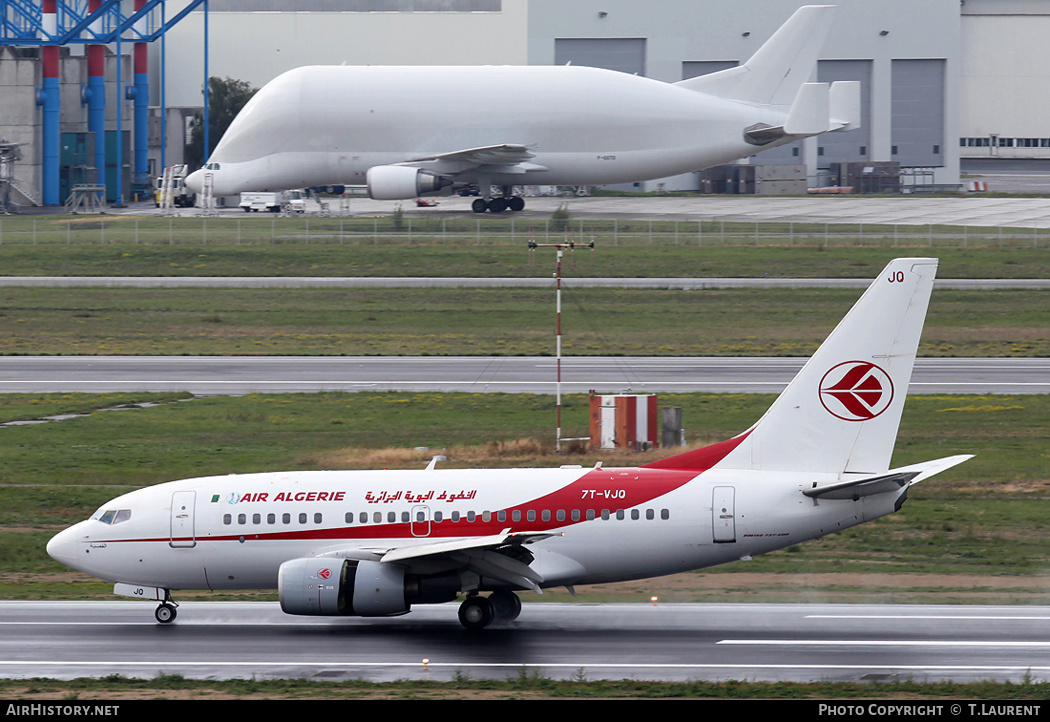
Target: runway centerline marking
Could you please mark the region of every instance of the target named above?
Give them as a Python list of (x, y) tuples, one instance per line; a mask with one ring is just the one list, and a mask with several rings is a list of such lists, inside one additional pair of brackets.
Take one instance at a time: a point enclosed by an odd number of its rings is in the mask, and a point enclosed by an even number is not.
[(1050, 616), (1036, 615), (1037, 616), (1021, 615), (952, 615), (948, 614), (942, 615), (912, 615), (906, 614), (884, 615), (856, 614), (844, 615), (804, 615), (808, 619), (882, 619), (905, 620), (913, 619), (920, 620), (945, 619), (949, 620), (964, 621), (974, 620), (979, 621), (1050, 621)]
[(731, 639), (718, 641), (717, 645), (744, 646), (848, 646), (852, 647), (869, 646), (954, 647), (991, 647), (1050, 648), (1050, 640), (1042, 641), (957, 641), (935, 640), (838, 640), (834, 639), (820, 640), (790, 639)]

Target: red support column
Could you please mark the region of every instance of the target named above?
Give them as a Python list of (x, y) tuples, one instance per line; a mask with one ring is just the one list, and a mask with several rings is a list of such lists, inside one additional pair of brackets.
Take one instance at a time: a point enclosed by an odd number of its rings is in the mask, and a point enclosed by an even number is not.
[[(105, 46), (101, 44), (92, 44), (87, 46), (88, 69), (88, 82), (85, 95), (88, 109), (88, 129), (94, 136), (94, 155), (96, 170), (96, 182), (100, 185), (105, 185), (106, 181), (105, 94)], [(98, 10), (101, 6), (101, 0), (89, 0), (88, 5), (89, 14)], [(91, 24), (91, 29), (101, 32), (101, 20)]]
[[(38, 103), (43, 108), (42, 127), (42, 199), (45, 206), (60, 205), (59, 189), (60, 137), (60, 48), (56, 45), (45, 45), (42, 49), (42, 84)], [(42, 6), (44, 31), (53, 37), (57, 34), (57, 0), (43, 0)]]

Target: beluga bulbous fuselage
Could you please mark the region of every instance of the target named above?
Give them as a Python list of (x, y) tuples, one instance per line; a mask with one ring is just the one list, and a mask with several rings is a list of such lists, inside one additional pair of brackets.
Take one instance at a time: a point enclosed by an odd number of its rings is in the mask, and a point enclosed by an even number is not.
[[(264, 86), (235, 118), (205, 166), (186, 181), (193, 190), (223, 197), (244, 192), (338, 185), (366, 186), (371, 197), (387, 201), (478, 187), (485, 205), (474, 210), (520, 210), (524, 205), (512, 189), (524, 185), (609, 185), (673, 176), (732, 161), (815, 134), (858, 128), (859, 86), (854, 82), (808, 83), (830, 21), (831, 6), (809, 6), (800, 9), (745, 65), (673, 84), (608, 70), (578, 66), (309, 66), (288, 71)], [(504, 190), (492, 204), (491, 186)]]

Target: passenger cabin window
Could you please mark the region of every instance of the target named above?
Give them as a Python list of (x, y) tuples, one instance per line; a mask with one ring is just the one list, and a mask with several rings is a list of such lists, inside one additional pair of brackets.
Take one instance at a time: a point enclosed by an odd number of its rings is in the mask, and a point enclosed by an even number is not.
[[(474, 523), (505, 523), (509, 517), (513, 523), (552, 522), (610, 520), (670, 520), (670, 509), (619, 509), (541, 508), (537, 509), (517, 509), (496, 511), (454, 510), (448, 511), (434, 510), (430, 516), (431, 522), (440, 524), (444, 521)], [(290, 524), (294, 523), (322, 525), (325, 519), (322, 512), (300, 512), (296, 514), (286, 512), (280, 513), (256, 513), (222, 514), (222, 523), (226, 525), (263, 525)], [(355, 523), (367, 524), (427, 522), (428, 516), (426, 512), (418, 510), (414, 514), (407, 510), (382, 512), (344, 511), (344, 524), (351, 525)], [(99, 509), (92, 518), (107, 524), (116, 524), (131, 519), (131, 510)]]

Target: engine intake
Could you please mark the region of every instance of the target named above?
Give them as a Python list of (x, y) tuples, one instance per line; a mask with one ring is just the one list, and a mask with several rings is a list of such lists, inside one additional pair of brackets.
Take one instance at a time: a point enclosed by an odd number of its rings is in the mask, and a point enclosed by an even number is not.
[(278, 588), (281, 607), (285, 613), (300, 615), (382, 616), (402, 614), (409, 611), (410, 605), (407, 599), (404, 568), (396, 565), (367, 561), (318, 558), (291, 559), (280, 566), (278, 578)]
[(376, 166), (367, 170), (366, 181), (370, 198), (377, 200), (396, 200), (413, 198), (438, 191), (452, 184), (450, 180), (413, 167), (403, 166)]

